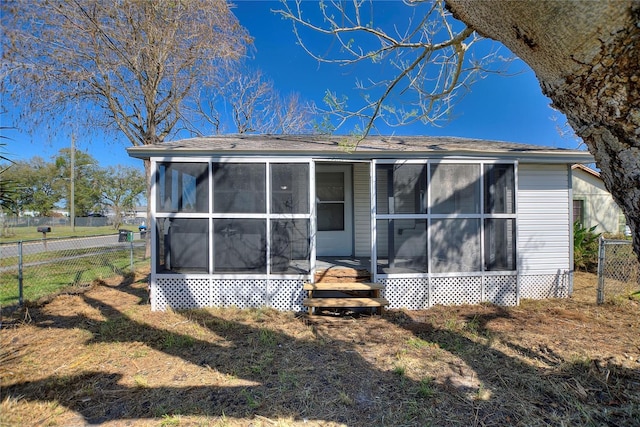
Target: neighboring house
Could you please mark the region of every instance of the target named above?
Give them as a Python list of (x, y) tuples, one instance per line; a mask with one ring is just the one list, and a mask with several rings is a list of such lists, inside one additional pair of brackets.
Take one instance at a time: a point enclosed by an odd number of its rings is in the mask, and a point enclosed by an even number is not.
[(626, 222), (624, 215), (621, 209), (615, 202), (612, 196), (606, 189), (599, 173), (584, 165), (580, 164), (572, 165), (573, 212), (573, 222), (578, 221), (586, 228), (596, 227), (594, 231), (597, 233), (623, 233)]
[(594, 162), (587, 152), (501, 142), (454, 138), (410, 137), (368, 137), (354, 151), (345, 150), (338, 142), (346, 137), (246, 135), (199, 138), (128, 148), (130, 156), (151, 160), (152, 179), (150, 231), (153, 257), (150, 283), (152, 310), (211, 306), (272, 307), (282, 310), (305, 310), (308, 285), (342, 264), (367, 271), (371, 282), (377, 283), (390, 308), (423, 309), (434, 305), (473, 304), (486, 301), (502, 305), (517, 305), (522, 298), (565, 297), (572, 289), (572, 233), (571, 164)]
[(134, 217), (140, 219), (146, 219), (147, 217), (147, 206), (142, 206), (136, 205), (135, 210), (135, 212), (133, 214)]

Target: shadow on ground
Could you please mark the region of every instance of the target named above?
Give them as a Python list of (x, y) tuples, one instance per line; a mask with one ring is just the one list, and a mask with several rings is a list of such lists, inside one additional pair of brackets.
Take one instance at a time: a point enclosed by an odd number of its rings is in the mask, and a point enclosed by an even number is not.
[[(207, 424), (270, 425), (313, 424), (361, 426), (440, 425), (634, 425), (640, 414), (640, 372), (610, 363), (605, 366), (583, 360), (567, 360), (555, 352), (529, 348), (526, 343), (509, 341), (495, 336), (488, 326), (495, 319), (510, 319), (509, 309), (483, 306), (474, 316), (460, 319), (454, 326), (432, 321), (427, 310), (418, 315), (391, 310), (382, 317), (328, 318), (262, 310), (213, 309), (151, 314), (143, 281), (128, 280), (114, 286), (100, 286), (76, 296), (87, 309), (70, 316), (50, 314), (46, 304), (29, 308), (30, 323), (13, 329), (13, 333), (26, 326), (49, 331), (80, 330), (86, 335), (81, 353), (97, 363), (63, 374), (50, 370), (44, 375), (25, 381), (11, 382), (11, 377), (3, 375), (2, 392), (6, 410), (9, 402), (55, 402), (73, 413), (63, 420), (80, 424), (155, 422), (190, 419)], [(5, 346), (2, 362), (6, 369), (25, 363), (27, 352), (16, 338)], [(2, 416), (9, 425), (27, 414), (15, 413)], [(139, 354), (121, 354), (132, 348), (141, 349)], [(99, 320), (86, 314), (90, 310), (99, 314)], [(48, 421), (57, 423), (53, 412)], [(20, 405), (12, 405), (14, 411), (20, 412)]]

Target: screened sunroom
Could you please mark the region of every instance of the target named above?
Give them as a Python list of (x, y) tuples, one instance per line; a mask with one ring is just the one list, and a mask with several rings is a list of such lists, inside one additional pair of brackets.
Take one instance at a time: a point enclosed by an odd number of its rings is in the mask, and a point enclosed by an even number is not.
[(157, 162), (155, 167), (156, 221), (156, 272), (163, 273), (188, 274), (192, 273), (258, 275), (273, 273), (309, 274), (311, 246), (310, 162), (277, 163), (246, 161), (241, 162), (219, 161), (169, 162)]
[(152, 252), (151, 293), (152, 309), (212, 306), (271, 307), (283, 310), (305, 310), (303, 284), (318, 281), (324, 271), (349, 266), (368, 273), (372, 282), (379, 283), (390, 308), (422, 309), (437, 304), (466, 304), (486, 301), (504, 305), (517, 305), (520, 299), (565, 296), (571, 292), (571, 230), (570, 164), (592, 161), (588, 153), (496, 142), (443, 138), (370, 138), (361, 142), (356, 150), (347, 151), (328, 136), (245, 136), (200, 138), (128, 149), (132, 156), (151, 160), (152, 177), (150, 230)]

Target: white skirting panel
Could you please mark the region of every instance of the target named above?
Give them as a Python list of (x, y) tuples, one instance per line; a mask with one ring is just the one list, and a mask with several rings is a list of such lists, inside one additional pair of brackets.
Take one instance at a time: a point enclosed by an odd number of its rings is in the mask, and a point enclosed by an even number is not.
[(436, 277), (431, 279), (431, 288), (432, 292), (431, 305), (450, 305), (477, 304), (482, 302), (482, 276), (470, 276), (466, 277), (462, 276), (460, 277)]
[(305, 280), (287, 279), (270, 279), (268, 283), (268, 290), (269, 306), (278, 310), (285, 311), (306, 311), (306, 307), (302, 306), (303, 300), (306, 296), (306, 292), (302, 288)]
[(247, 308), (255, 308), (267, 306), (267, 283), (266, 279), (212, 279), (212, 288), (213, 296), (212, 305), (216, 307), (230, 307), (234, 306), (242, 309)]
[(386, 287), (381, 293), (389, 302), (388, 308), (395, 309), (404, 308), (410, 310), (414, 310), (423, 309), (429, 307), (429, 278), (395, 278), (391, 279), (380, 279), (379, 282)]
[(542, 275), (520, 275), (520, 299), (536, 299), (563, 298), (570, 296), (571, 278), (570, 271), (560, 271), (556, 274)]
[[(570, 293), (571, 277), (569, 270), (553, 275), (510, 275), (383, 278), (378, 281), (386, 287), (381, 293), (389, 302), (389, 308), (414, 310), (425, 309), (435, 305), (457, 305), (487, 302), (503, 306), (516, 306), (520, 299), (540, 299), (568, 297)], [(213, 307), (229, 307), (248, 308), (269, 307), (283, 311), (306, 311), (302, 303), (306, 295), (302, 288), (304, 279), (218, 279), (205, 276), (201, 277), (182, 277), (169, 276), (157, 278), (151, 285), (151, 310), (182, 309)]]
[(382, 278), (378, 281), (384, 285), (383, 295), (389, 302), (389, 308), (402, 308), (412, 310), (425, 309), (435, 305), (450, 305), (477, 304), (483, 302), (488, 302), (504, 306), (513, 306), (517, 304), (517, 275), (501, 275), (499, 276), (474, 276), (415, 278)]
[(247, 308), (270, 307), (284, 311), (300, 311), (304, 309), (302, 303), (305, 293), (302, 288), (304, 281), (299, 279), (217, 279), (206, 276), (200, 277), (177, 277), (159, 277), (151, 285), (151, 307), (153, 311), (163, 311), (170, 308), (175, 310), (208, 307), (230, 307)]
[(169, 277), (165, 278), (157, 278), (156, 281), (151, 283), (151, 307), (153, 311), (158, 310), (163, 311), (169, 308), (178, 310), (180, 309), (199, 308), (211, 306), (211, 302), (210, 281), (208, 277), (196, 278), (174, 277)]
[(484, 276), (483, 293), (483, 301), (502, 306), (514, 306), (518, 304), (517, 287), (517, 275), (510, 275), (508, 276)]

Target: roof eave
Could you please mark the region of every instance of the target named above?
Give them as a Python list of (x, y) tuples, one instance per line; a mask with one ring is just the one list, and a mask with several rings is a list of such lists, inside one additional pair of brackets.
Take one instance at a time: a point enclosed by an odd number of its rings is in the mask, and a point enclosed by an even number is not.
[(512, 159), (527, 163), (534, 163), (538, 162), (549, 163), (587, 164), (595, 162), (593, 156), (587, 152), (573, 151), (564, 152), (552, 151), (474, 151), (470, 150), (414, 151), (381, 150), (359, 151), (354, 152), (321, 150), (317, 151), (281, 150), (241, 150), (183, 149), (160, 149), (148, 147), (128, 147), (127, 151), (131, 157), (142, 159), (159, 158), (184, 157), (263, 157), (267, 155), (271, 157), (301, 157), (348, 160), (349, 159), (358, 160), (379, 158), (390, 159), (431, 158), (461, 158)]

